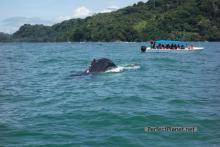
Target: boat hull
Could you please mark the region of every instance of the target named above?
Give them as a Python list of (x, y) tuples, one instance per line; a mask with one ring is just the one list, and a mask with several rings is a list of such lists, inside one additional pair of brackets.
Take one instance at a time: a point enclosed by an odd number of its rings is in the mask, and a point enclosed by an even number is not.
[(195, 47), (192, 49), (152, 49), (148, 47), (149, 48), (146, 48), (145, 52), (162, 52), (177, 53), (183, 53), (194, 52), (198, 52), (204, 50), (204, 48), (200, 47)]

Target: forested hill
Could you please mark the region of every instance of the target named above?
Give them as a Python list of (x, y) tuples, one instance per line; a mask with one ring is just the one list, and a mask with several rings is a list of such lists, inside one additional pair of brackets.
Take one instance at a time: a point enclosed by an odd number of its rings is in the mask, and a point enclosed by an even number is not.
[(31, 25), (25, 24), (16, 32), (12, 36), (13, 40), (18, 41), (44, 41), (42, 42), (51, 41), (51, 42), (58, 41), (145, 41), (153, 39), (165, 39), (188, 40), (195, 41), (199, 40), (220, 41), (220, 0), (154, 0), (150, 0), (146, 3), (140, 2), (131, 6), (119, 10), (114, 12), (98, 14), (84, 19), (72, 19), (52, 26), (36, 25)]

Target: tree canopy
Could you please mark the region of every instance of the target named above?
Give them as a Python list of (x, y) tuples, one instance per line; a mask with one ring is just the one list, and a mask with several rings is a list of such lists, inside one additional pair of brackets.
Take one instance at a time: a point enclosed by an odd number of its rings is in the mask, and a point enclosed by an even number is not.
[(183, 40), (196, 41), (201, 40), (216, 41), (220, 40), (220, 0), (155, 0), (149, 0), (147, 3), (140, 2), (131, 6), (114, 11), (116, 12), (98, 14), (84, 19), (71, 19), (51, 26), (37, 25), (31, 25), (25, 24), (16, 32), (12, 36), (13, 40), (18, 41), (36, 41), (45, 42), (50, 41), (50, 42), (73, 41), (146, 41), (154, 39), (168, 39)]

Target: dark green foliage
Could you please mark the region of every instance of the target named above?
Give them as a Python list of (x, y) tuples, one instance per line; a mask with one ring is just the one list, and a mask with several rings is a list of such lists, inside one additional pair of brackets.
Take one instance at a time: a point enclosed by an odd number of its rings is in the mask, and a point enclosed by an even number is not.
[(73, 33), (70, 39), (70, 41), (75, 41), (80, 42), (86, 40), (86, 35), (85, 35), (83, 30), (77, 29), (73, 32)]
[(51, 41), (50, 34), (52, 34), (51, 28), (47, 26), (41, 25), (32, 25), (26, 24), (22, 26), (17, 32), (13, 34), (13, 38), (17, 41), (31, 41), (42, 42)]
[(4, 33), (0, 32), (0, 42), (8, 42), (13, 41), (11, 39), (11, 35)]
[(220, 40), (220, 0), (154, 0), (150, 0), (146, 3), (140, 2), (131, 6), (119, 10), (111, 13), (97, 14), (91, 17), (87, 17), (86, 19), (72, 19), (52, 26), (34, 25), (23, 25), (17, 32), (13, 34), (13, 38), (17, 41), (93, 41), (145, 41), (153, 39), (166, 39), (189, 40), (204, 40), (215, 41)]

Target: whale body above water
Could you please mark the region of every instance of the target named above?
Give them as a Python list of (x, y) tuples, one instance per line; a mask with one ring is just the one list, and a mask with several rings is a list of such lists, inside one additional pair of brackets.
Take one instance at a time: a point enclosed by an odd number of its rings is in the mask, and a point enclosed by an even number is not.
[(86, 70), (86, 73), (95, 73), (104, 72), (106, 71), (117, 67), (110, 59), (104, 58), (100, 58), (102, 59), (95, 59), (92, 61), (90, 66), (89, 69)]

